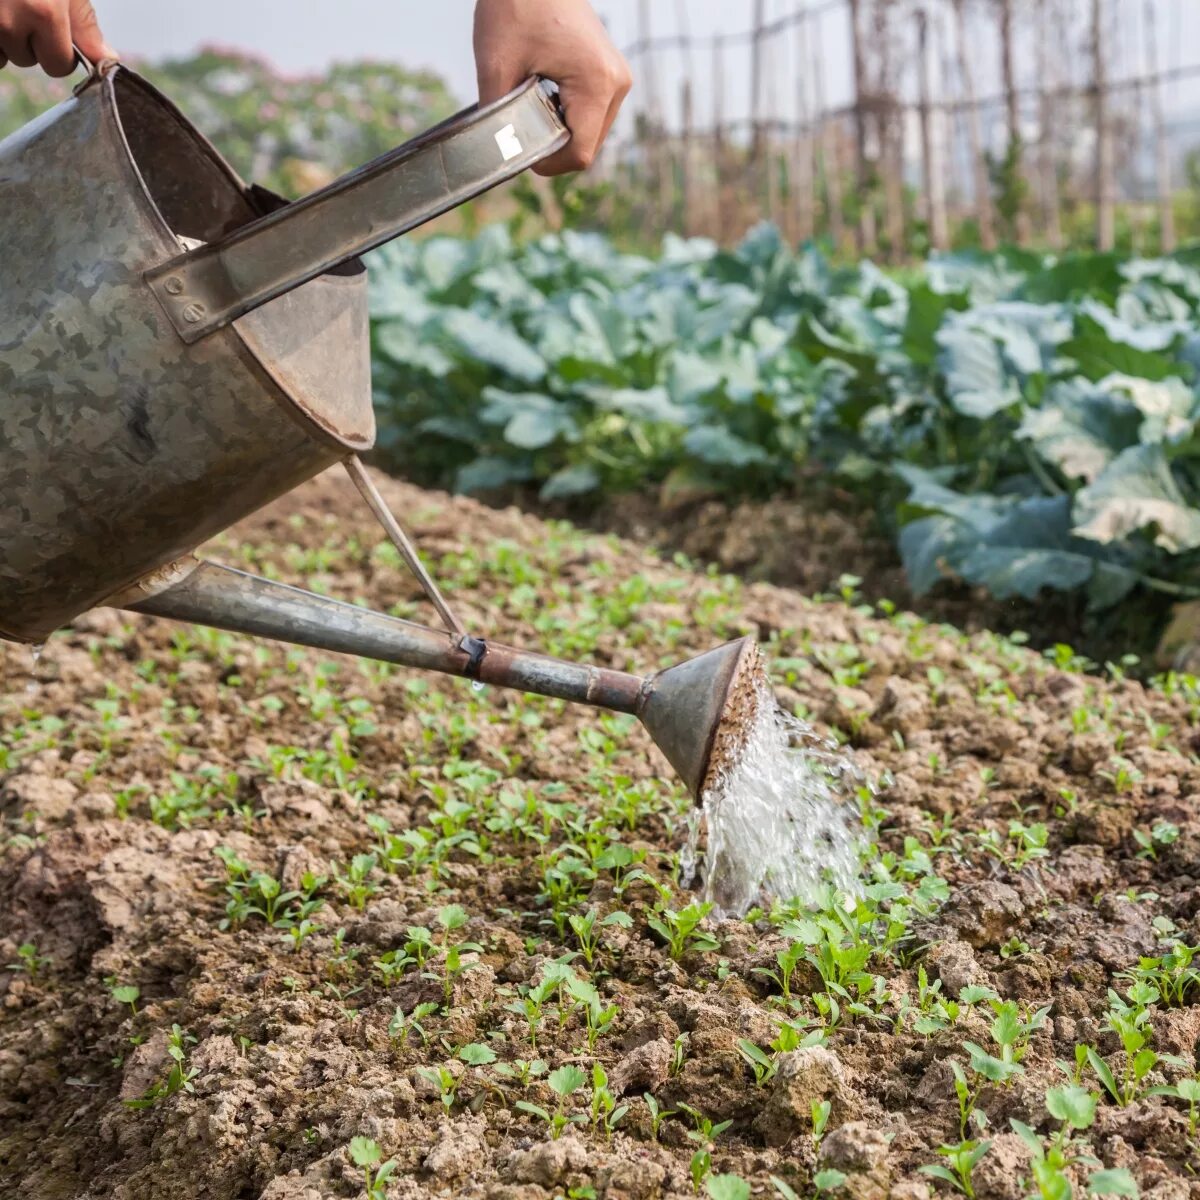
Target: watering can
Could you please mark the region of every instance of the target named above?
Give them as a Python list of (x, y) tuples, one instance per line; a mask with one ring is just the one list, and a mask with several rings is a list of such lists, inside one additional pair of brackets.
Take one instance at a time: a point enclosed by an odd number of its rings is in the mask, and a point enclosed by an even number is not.
[[(535, 78), (494, 104), (470, 109), (295, 204), (244, 182), (176, 107), (140, 76), (114, 62), (84, 63), (88, 73), (73, 96), (0, 144), (0, 639), (36, 644), (93, 606), (103, 605), (432, 670), (637, 715), (695, 797), (737, 746), (754, 704), (758, 653), (752, 639), (736, 641), (646, 678), (497, 645), (463, 628), (357, 457), (374, 445), (366, 271), (358, 256), (526, 170), (570, 140), (552, 85)], [(197, 559), (196, 546), (339, 461), (417, 576), (446, 627), (435, 630)]]

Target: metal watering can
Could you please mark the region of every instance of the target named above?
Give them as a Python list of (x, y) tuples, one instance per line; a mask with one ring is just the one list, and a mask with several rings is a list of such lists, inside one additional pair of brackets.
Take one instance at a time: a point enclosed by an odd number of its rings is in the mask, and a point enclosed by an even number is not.
[[(105, 605), (431, 670), (637, 715), (695, 797), (739, 743), (754, 705), (757, 649), (748, 637), (646, 678), (512, 649), (466, 633), (357, 458), (374, 443), (366, 272), (357, 256), (521, 173), (570, 140), (551, 86), (534, 79), (493, 105), (468, 110), (295, 204), (244, 182), (174, 105), (137, 74), (112, 62), (90, 65), (87, 78), (69, 99), (0, 144), (0, 639), (37, 644), (90, 607)], [(340, 461), (438, 608), (446, 630), (428, 628), (196, 559), (191, 552), (210, 537)]]

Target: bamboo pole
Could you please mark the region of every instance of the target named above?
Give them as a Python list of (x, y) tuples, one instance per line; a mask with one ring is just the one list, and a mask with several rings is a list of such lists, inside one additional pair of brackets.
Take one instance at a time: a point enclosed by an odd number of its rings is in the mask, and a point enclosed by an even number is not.
[(1013, 19), (1012, 0), (997, 0), (1001, 51), (1001, 68), (1005, 101), (1008, 142), (1008, 161), (1011, 172), (1011, 184), (1016, 192), (1016, 208), (1013, 219), (1017, 244), (1024, 246), (1029, 244), (1031, 232), (1029, 218), (1023, 200), (1024, 160), (1014, 54)]
[(681, 224), (685, 236), (693, 236), (696, 227), (693, 203), (694, 196), (693, 179), (694, 155), (693, 140), (693, 95), (691, 78), (685, 76), (681, 86), (681, 119), (679, 175), (681, 194)]
[(1103, 0), (1092, 0), (1093, 81), (1096, 146), (1095, 183), (1097, 246), (1101, 252), (1111, 251), (1115, 242), (1115, 186), (1111, 128), (1108, 113), (1106, 46), (1103, 27), (1104, 11)]
[(919, 91), (919, 107), (922, 153), (924, 213), (928, 225), (930, 241), (935, 250), (944, 251), (949, 245), (940, 149), (933, 126), (934, 120), (931, 110), (932, 96), (929, 57), (928, 32), (928, 13), (922, 8), (916, 11)]
[(964, 0), (952, 0), (955, 21), (958, 70), (964, 101), (970, 153), (974, 172), (973, 191), (981, 245), (986, 250), (994, 250), (996, 241), (987, 162), (984, 153), (980, 113), (977, 104), (965, 21)]
[(826, 110), (824, 73), (825, 65), (824, 28), (818, 16), (815, 24), (812, 51), (812, 71), (815, 108), (821, 136), (821, 173), (824, 185), (826, 222), (835, 251), (842, 251), (846, 244), (840, 153), (836, 124), (830, 120)]
[(897, 262), (903, 257), (905, 246), (905, 226), (903, 171), (905, 124), (903, 111), (898, 101), (896, 50), (898, 39), (893, 28), (894, 0), (875, 0), (875, 40), (878, 56), (877, 80), (874, 92), (878, 99), (876, 107), (881, 170), (883, 179), (885, 230), (890, 261)]
[(725, 94), (725, 48), (723, 40), (717, 38), (713, 43), (713, 152), (714, 181), (713, 194), (715, 235), (718, 241), (725, 242), (728, 225), (728, 205), (726, 191), (724, 106)]
[(797, 8), (803, 15), (796, 25), (795, 57), (797, 127), (792, 173), (794, 194), (791, 207), (794, 214), (794, 241), (798, 243), (811, 240), (815, 233), (814, 195), (814, 182), (816, 174), (816, 145), (809, 94), (810, 82), (807, 66), (809, 58), (809, 15), (806, 9)]
[(1038, 0), (1037, 68), (1039, 83), (1039, 168), (1043, 233), (1044, 240), (1052, 250), (1062, 249), (1063, 241), (1054, 132), (1056, 121), (1049, 95), (1053, 77), (1057, 73), (1051, 62), (1049, 51), (1051, 36), (1048, 7), (1051, 0)]
[(1172, 253), (1176, 245), (1170, 154), (1163, 109), (1162, 86), (1156, 77), (1158, 56), (1157, 35), (1153, 0), (1145, 0), (1144, 9), (1146, 64), (1150, 94), (1149, 98), (1155, 146), (1156, 182), (1160, 232), (1160, 251), (1164, 254)]
[(858, 231), (859, 251), (864, 254), (875, 253), (876, 239), (870, 165), (867, 156), (867, 90), (865, 48), (862, 26), (862, 0), (849, 0), (854, 96), (853, 112), (855, 128), (855, 180), (860, 217)]

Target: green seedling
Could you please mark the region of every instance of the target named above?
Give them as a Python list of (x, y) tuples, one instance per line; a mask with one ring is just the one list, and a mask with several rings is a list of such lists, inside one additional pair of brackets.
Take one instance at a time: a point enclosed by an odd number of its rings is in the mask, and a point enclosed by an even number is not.
[(568, 923), (578, 942), (585, 961), (590, 968), (601, 941), (600, 929), (617, 926), (624, 928), (631, 928), (633, 919), (625, 912), (618, 910), (599, 921), (596, 909), (591, 909), (584, 915), (573, 914), (569, 916)]
[(1180, 832), (1178, 827), (1170, 822), (1157, 821), (1150, 830), (1134, 830), (1133, 837), (1140, 848), (1137, 857), (1157, 860), (1159, 851), (1173, 844), (1178, 840)]
[(832, 1194), (842, 1189), (847, 1181), (847, 1176), (841, 1171), (831, 1168), (827, 1168), (815, 1173), (813, 1180), (814, 1194), (817, 1199)]
[(196, 1042), (196, 1038), (182, 1030), (178, 1024), (174, 1024), (168, 1037), (168, 1053), (173, 1063), (165, 1079), (153, 1085), (141, 1097), (124, 1101), (127, 1107), (137, 1110), (149, 1108), (161, 1100), (169, 1098), (182, 1090), (188, 1093), (194, 1092), (193, 1081), (198, 1074), (198, 1069), (186, 1066), (187, 1047)]
[(705, 1149), (700, 1149), (693, 1154), (689, 1164), (689, 1173), (694, 1191), (698, 1193), (703, 1182), (711, 1172), (712, 1165), (711, 1152)]
[(651, 1116), (652, 1140), (657, 1141), (661, 1124), (670, 1116), (676, 1115), (676, 1110), (662, 1109), (653, 1095), (647, 1092), (642, 1097)]
[(618, 1105), (608, 1086), (608, 1077), (601, 1064), (597, 1063), (593, 1065), (592, 1080), (592, 1095), (590, 1109), (592, 1128), (603, 1129), (607, 1140), (611, 1139), (612, 1131), (628, 1112), (628, 1104)]
[(545, 1074), (548, 1068), (546, 1063), (542, 1059), (528, 1060), (518, 1059), (511, 1063), (498, 1063), (495, 1068), (497, 1074), (503, 1077), (515, 1079), (523, 1085), (527, 1086), (533, 1079)]
[(949, 1165), (937, 1164), (924, 1165), (919, 1168), (919, 1172), (947, 1183), (958, 1192), (972, 1200), (976, 1197), (972, 1176), (974, 1169), (991, 1148), (992, 1141), (965, 1140), (955, 1145), (943, 1145), (938, 1148), (938, 1154), (944, 1157)]
[(777, 1066), (773, 1058), (768, 1055), (755, 1044), (745, 1039), (739, 1039), (737, 1043), (738, 1050), (743, 1059), (748, 1063), (754, 1073), (756, 1085), (762, 1088), (776, 1076)]
[(360, 854), (353, 857), (344, 872), (335, 867), (334, 877), (337, 887), (350, 905), (358, 911), (364, 910), (368, 901), (378, 890), (378, 885), (371, 881), (369, 877), (377, 865), (378, 860), (375, 854)]
[(349, 1154), (352, 1162), (363, 1170), (364, 1188), (368, 1200), (385, 1200), (387, 1191), (387, 1182), (399, 1165), (394, 1159), (381, 1164), (382, 1152), (376, 1141), (365, 1137), (354, 1137), (349, 1144)]
[(822, 1101), (812, 1100), (811, 1105), (812, 1138), (814, 1153), (819, 1154), (820, 1146), (829, 1121), (832, 1105), (830, 1101)]
[(518, 1101), (515, 1107), (544, 1121), (550, 1128), (552, 1140), (558, 1140), (568, 1124), (586, 1120), (581, 1114), (567, 1115), (564, 1111), (565, 1104), (586, 1083), (587, 1077), (577, 1066), (562, 1066), (549, 1074), (547, 1082), (558, 1099), (555, 1109), (552, 1113), (541, 1107), (526, 1101)]
[(1191, 1078), (1184, 1079), (1172, 1085), (1150, 1088), (1146, 1095), (1159, 1095), (1184, 1101), (1188, 1106), (1189, 1137), (1195, 1141), (1198, 1129), (1198, 1118), (1200, 1118), (1200, 1074)]
[(738, 1176), (731, 1174), (710, 1175), (704, 1181), (705, 1189), (711, 1200), (749, 1200), (751, 1193), (750, 1185)]
[(805, 960), (807, 947), (803, 942), (796, 941), (776, 954), (777, 970), (761, 967), (753, 968), (752, 973), (764, 976), (772, 981), (779, 989), (782, 998), (786, 1001), (791, 998), (791, 983), (793, 975), (798, 965)]
[(30, 979), (35, 979), (42, 970), (53, 960), (48, 956), (40, 955), (35, 944), (31, 942), (27, 942), (20, 945), (17, 950), (17, 959), (5, 965), (7, 970), (19, 973), (26, 973)]
[(388, 1024), (388, 1037), (400, 1046), (408, 1045), (409, 1034), (414, 1032), (421, 1039), (421, 1046), (430, 1044), (430, 1037), (425, 1031), (425, 1026), (420, 1024), (427, 1016), (431, 1016), (439, 1010), (437, 1004), (426, 1003), (417, 1005), (406, 1017), (403, 1009), (397, 1008)]
[(132, 1017), (137, 1017), (136, 1003), (140, 996), (140, 989), (135, 985), (119, 985), (110, 987), (110, 994), (118, 1003), (129, 1006)]
[(731, 1126), (732, 1122), (728, 1120), (715, 1124), (706, 1116), (691, 1106), (681, 1102), (679, 1108), (691, 1117), (695, 1128), (685, 1132), (688, 1139), (699, 1144), (707, 1150), (711, 1150), (717, 1137)]
[(1194, 957), (1200, 952), (1200, 946), (1189, 946), (1174, 940), (1165, 954), (1157, 958), (1147, 957), (1140, 958), (1138, 969), (1124, 973), (1123, 977), (1147, 983), (1157, 990), (1162, 1002), (1168, 1006), (1181, 1007), (1186, 1004), (1189, 994), (1195, 989), (1200, 989), (1200, 969), (1192, 965)]
[[(1092, 1196), (1112, 1196), (1136, 1198), (1139, 1193), (1132, 1175), (1126, 1170), (1104, 1170), (1101, 1163), (1089, 1153), (1076, 1147), (1066, 1132), (1067, 1126), (1046, 1145), (1029, 1126), (1015, 1119), (1010, 1119), (1010, 1125), (1030, 1151), (1034, 1200), (1061, 1200), (1073, 1194), (1070, 1174), (1076, 1168), (1101, 1168), (1090, 1173), (1087, 1180), (1087, 1195)], [(1076, 1107), (1075, 1117), (1084, 1116), (1083, 1112)]]
[(664, 907), (654, 910), (659, 915), (648, 917), (647, 924), (666, 942), (671, 958), (678, 961), (688, 950), (702, 952), (720, 949), (720, 942), (699, 928), (713, 907), (711, 903), (693, 904), (679, 911)]
[(431, 1083), (439, 1090), (440, 1100), (446, 1112), (450, 1112), (456, 1099), (458, 1089), (462, 1081), (461, 1076), (454, 1075), (446, 1066), (419, 1068), (419, 1075)]
[(573, 977), (567, 981), (566, 988), (568, 995), (583, 1007), (587, 1031), (587, 1042), (589, 1051), (594, 1051), (599, 1036), (609, 1030), (619, 1013), (619, 1008), (617, 1004), (604, 1005), (596, 988), (589, 982)]

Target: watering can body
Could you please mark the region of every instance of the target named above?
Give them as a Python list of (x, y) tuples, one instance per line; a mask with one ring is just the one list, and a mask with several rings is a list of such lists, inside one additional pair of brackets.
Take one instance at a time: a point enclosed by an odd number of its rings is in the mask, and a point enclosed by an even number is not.
[[(0, 640), (34, 643), (99, 604), (428, 669), (637, 715), (697, 799), (742, 738), (757, 696), (757, 650), (747, 637), (648, 677), (566, 662), (468, 637), (428, 577), (356, 457), (374, 443), (365, 270), (357, 256), (512, 177), (561, 147), (570, 138), (550, 89), (535, 79), (494, 105), (467, 111), (304, 200), (291, 204), (244, 183), (176, 108), (140, 77), (114, 64), (102, 64), (71, 98), (0, 145)], [(195, 559), (191, 552), (208, 538), (340, 460), (346, 467), (442, 613), (449, 630), (435, 630)]]
[(294, 206), (244, 183), (174, 106), (136, 74), (110, 64), (93, 72), (73, 97), (0, 145), (0, 638), (37, 643), (84, 611), (160, 571), (221, 530), (374, 440), (365, 271), (357, 254), (523, 169), (569, 137), (547, 95), (531, 85), (491, 110), (476, 110)]

